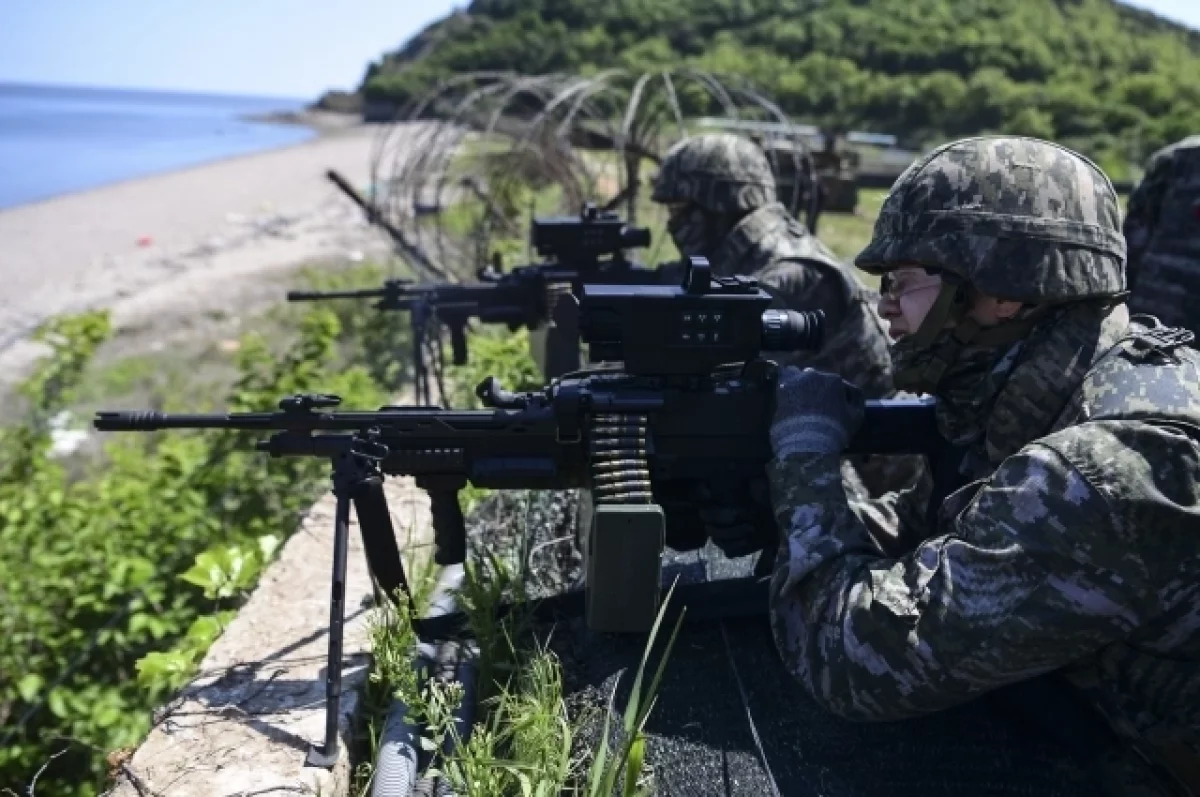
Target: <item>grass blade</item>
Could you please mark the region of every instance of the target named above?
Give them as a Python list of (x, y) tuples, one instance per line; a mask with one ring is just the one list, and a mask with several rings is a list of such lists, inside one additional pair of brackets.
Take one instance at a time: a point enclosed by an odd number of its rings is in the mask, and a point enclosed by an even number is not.
[(624, 726), (626, 733), (631, 733), (635, 724), (639, 706), (641, 701), (640, 696), (641, 686), (645, 668), (658, 633), (665, 611), (678, 580), (677, 576), (670, 589), (657, 614), (648, 638), (635, 678), (631, 693), (630, 701), (627, 705), (624, 718)]
[(601, 736), (595, 756), (592, 763), (588, 789), (589, 797), (599, 797), (605, 780), (609, 782), (609, 790), (604, 797), (611, 795), (611, 779), (607, 778), (608, 741), (610, 730), (610, 719), (612, 715), (612, 707), (620, 680), (619, 676), (615, 683), (606, 708)]

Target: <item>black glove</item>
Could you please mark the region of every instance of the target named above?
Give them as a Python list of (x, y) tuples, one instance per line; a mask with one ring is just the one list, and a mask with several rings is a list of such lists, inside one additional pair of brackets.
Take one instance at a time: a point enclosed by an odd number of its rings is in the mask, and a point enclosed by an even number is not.
[(746, 483), (717, 480), (701, 482), (695, 487), (694, 500), (701, 520), (709, 537), (726, 556), (732, 558), (743, 556), (759, 551), (777, 541), (777, 531), (770, 503), (769, 489), (764, 476)]
[(801, 370), (792, 365), (781, 370), (776, 393), (776, 409), (769, 433), (773, 452), (777, 460), (796, 453), (841, 453), (862, 424), (864, 412), (864, 399), (861, 390), (838, 376), (808, 368)]

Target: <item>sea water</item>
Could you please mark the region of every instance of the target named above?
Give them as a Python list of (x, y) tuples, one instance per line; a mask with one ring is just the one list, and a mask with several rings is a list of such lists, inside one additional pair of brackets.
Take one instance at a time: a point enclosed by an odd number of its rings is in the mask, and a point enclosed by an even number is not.
[(313, 137), (315, 132), (304, 126), (251, 121), (248, 117), (267, 113), (302, 110), (305, 100), (165, 92), (0, 84), (0, 209), (122, 181), (296, 143)]

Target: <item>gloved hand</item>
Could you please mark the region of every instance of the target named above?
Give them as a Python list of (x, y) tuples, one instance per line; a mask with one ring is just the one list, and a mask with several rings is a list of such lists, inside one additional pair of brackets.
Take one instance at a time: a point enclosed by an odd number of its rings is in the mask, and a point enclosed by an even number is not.
[(776, 460), (797, 453), (842, 453), (861, 425), (864, 411), (864, 399), (860, 390), (836, 375), (807, 368), (802, 371), (792, 365), (781, 370), (776, 391), (776, 407), (769, 435)]
[(723, 480), (715, 480), (699, 483), (692, 498), (708, 537), (727, 557), (734, 558), (754, 553), (775, 541), (777, 533), (770, 505), (769, 490), (765, 478), (758, 478), (748, 484)]

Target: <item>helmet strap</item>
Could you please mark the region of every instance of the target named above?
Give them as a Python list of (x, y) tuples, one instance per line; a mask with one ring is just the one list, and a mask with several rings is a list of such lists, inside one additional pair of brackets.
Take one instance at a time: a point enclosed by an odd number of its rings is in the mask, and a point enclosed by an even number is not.
[[(962, 350), (968, 346), (997, 346), (1018, 341), (1027, 335), (1042, 315), (1042, 308), (1036, 308), (1022, 318), (1009, 320), (993, 327), (982, 327), (976, 320), (966, 317), (972, 303), (968, 283), (958, 275), (942, 273), (943, 281), (937, 298), (914, 335), (913, 346), (918, 349), (933, 349), (929, 358), (897, 370), (894, 375), (895, 388), (919, 393), (934, 394), (950, 366), (956, 362)], [(954, 322), (953, 328), (946, 328), (949, 322)]]

